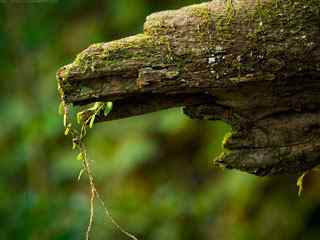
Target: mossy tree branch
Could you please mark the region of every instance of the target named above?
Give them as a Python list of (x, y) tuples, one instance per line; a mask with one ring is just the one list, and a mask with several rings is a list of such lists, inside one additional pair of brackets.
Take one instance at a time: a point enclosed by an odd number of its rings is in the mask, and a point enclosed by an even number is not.
[(220, 0), (186, 7), (179, 10), (156, 13), (148, 17), (144, 26), (145, 33), (108, 43), (94, 44), (79, 54), (73, 63), (62, 68), (58, 72), (60, 91), (64, 102), (79, 105), (97, 101), (114, 101), (114, 111), (107, 118), (101, 115), (97, 120), (102, 121), (132, 116), (175, 106), (185, 106), (185, 113), (193, 118), (204, 119), (222, 119), (233, 125), (233, 135), (226, 140), (225, 146), (229, 149), (217, 162), (229, 168), (235, 168), (259, 175), (266, 175), (301, 172), (320, 164), (320, 13), (319, 0), (248, 0), (228, 1)]

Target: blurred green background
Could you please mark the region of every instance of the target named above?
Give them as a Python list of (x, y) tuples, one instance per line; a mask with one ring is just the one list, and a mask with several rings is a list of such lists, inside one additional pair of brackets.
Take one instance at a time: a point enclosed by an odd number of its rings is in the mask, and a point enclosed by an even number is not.
[[(1, 0), (0, 5), (0, 110), (1, 114), (0, 139), (0, 239), (55, 240), (84, 239), (89, 213), (89, 186), (86, 176), (78, 183), (77, 178), (81, 165), (71, 147), (71, 140), (63, 135), (62, 117), (58, 115), (59, 100), (54, 72), (61, 66), (70, 63), (78, 53), (93, 43), (113, 40), (140, 32), (145, 18), (150, 12), (176, 8), (201, 1), (194, 0), (117, 0), (93, 1), (81, 0), (21, 1), (17, 4)], [(220, 151), (221, 140), (229, 127), (221, 122), (193, 121), (184, 116), (179, 108), (139, 117), (96, 125), (90, 132), (88, 139), (89, 155), (92, 160), (99, 190), (114, 218), (129, 231), (144, 240), (220, 239), (224, 240), (263, 239), (318, 239), (320, 232), (320, 187), (318, 173), (311, 173), (306, 177), (304, 195), (299, 198), (295, 184), (296, 176), (286, 177), (260, 178), (236, 171), (224, 170), (213, 166), (213, 159)], [(101, 207), (97, 205), (95, 222), (91, 239), (128, 239), (119, 233), (105, 216)]]

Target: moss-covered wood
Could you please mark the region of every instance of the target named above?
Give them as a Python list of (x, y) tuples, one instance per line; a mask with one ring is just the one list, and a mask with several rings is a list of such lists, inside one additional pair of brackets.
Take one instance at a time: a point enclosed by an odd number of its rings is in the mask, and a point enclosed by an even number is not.
[(142, 34), (108, 43), (94, 44), (79, 54), (73, 63), (62, 68), (58, 72), (59, 85), (61, 96), (66, 103), (83, 104), (98, 101), (114, 101), (114, 109), (110, 115), (97, 117), (98, 122), (136, 115), (176, 106), (185, 106), (185, 113), (195, 119), (222, 119), (233, 125), (233, 133), (225, 142), (225, 146), (228, 150), (217, 162), (229, 168), (235, 168), (259, 175), (301, 172), (320, 164), (320, 0), (244, 0), (232, 1), (216, 0), (211, 2), (186, 7), (179, 10), (156, 13), (148, 17)]

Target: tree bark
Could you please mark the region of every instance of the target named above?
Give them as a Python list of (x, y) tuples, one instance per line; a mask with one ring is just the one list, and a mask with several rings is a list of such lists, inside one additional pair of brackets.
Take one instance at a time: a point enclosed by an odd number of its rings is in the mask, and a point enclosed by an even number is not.
[(97, 121), (112, 120), (178, 106), (185, 106), (184, 112), (192, 118), (212, 120), (221, 119), (231, 124), (234, 132), (225, 141), (226, 152), (215, 161), (229, 168), (235, 168), (258, 175), (269, 175), (301, 172), (320, 164), (320, 8), (319, 0), (219, 0), (210, 2), (186, 7), (179, 10), (155, 13), (148, 17), (144, 26), (145, 33), (108, 43), (94, 44), (79, 54), (72, 64), (62, 67), (58, 72), (59, 88), (63, 101), (77, 105), (85, 104), (97, 101), (114, 101), (114, 109), (108, 117), (98, 116)]

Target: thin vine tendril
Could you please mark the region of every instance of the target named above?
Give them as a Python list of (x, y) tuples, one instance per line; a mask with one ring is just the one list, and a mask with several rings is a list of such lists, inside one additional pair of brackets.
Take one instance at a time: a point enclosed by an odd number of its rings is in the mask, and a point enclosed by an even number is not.
[(69, 119), (69, 106), (62, 102), (59, 108), (59, 112), (64, 114), (63, 120), (65, 129), (65, 135), (69, 135), (72, 137), (73, 149), (78, 151), (77, 159), (82, 161), (82, 167), (80, 170), (78, 177), (78, 181), (80, 181), (82, 174), (86, 173), (89, 179), (90, 189), (91, 190), (90, 197), (90, 212), (89, 221), (86, 232), (86, 240), (90, 240), (90, 235), (92, 231), (92, 227), (94, 222), (94, 215), (95, 203), (97, 199), (98, 199), (104, 210), (107, 217), (116, 228), (123, 234), (129, 238), (134, 240), (138, 240), (138, 238), (124, 229), (112, 216), (104, 201), (100, 195), (96, 187), (94, 175), (91, 166), (89, 158), (88, 160), (87, 148), (85, 142), (85, 138), (87, 134), (87, 127), (92, 128), (94, 124), (97, 115), (102, 113), (106, 116), (109, 114), (112, 108), (112, 102), (103, 103), (105, 102), (97, 102), (91, 107), (83, 111), (77, 113), (77, 122), (79, 126), (80, 124), (80, 129), (73, 126)]

